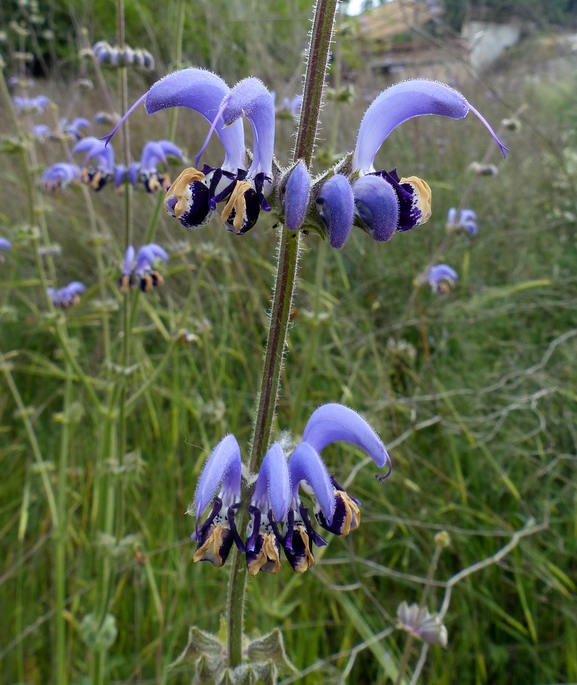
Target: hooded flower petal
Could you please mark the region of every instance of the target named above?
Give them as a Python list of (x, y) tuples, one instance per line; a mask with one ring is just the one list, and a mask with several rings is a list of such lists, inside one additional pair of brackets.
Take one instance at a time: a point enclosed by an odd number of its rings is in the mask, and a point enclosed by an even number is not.
[(437, 115), (457, 119), (464, 118), (470, 110), (483, 122), (505, 155), (507, 151), (489, 125), (476, 109), (471, 106), (462, 94), (443, 84), (422, 79), (403, 81), (387, 89), (375, 99), (366, 112), (361, 124), (354, 153), (353, 168), (362, 175), (375, 171), (373, 161), (383, 142), (396, 127), (413, 117), (425, 115)]
[(85, 163), (92, 159), (96, 160), (98, 166), (108, 173), (114, 173), (114, 150), (112, 146), (108, 146), (106, 142), (91, 136), (82, 139), (75, 145), (72, 151), (73, 153), (86, 152)]
[(252, 500), (254, 506), (258, 506), (261, 512), (267, 514), (271, 507), (275, 518), (278, 523), (286, 517), (291, 495), (289, 471), (286, 457), (279, 442), (273, 444), (266, 454), (261, 465)]
[(355, 208), (352, 188), (346, 178), (340, 174), (335, 174), (324, 183), (316, 200), (317, 209), (328, 230), (329, 242), (332, 247), (339, 249), (343, 247), (349, 236), (352, 226)]
[(258, 173), (263, 173), (266, 178), (272, 179), (272, 163), (274, 151), (275, 125), (275, 118), (274, 101), (269, 91), (259, 79), (250, 77), (240, 81), (224, 99), (223, 103), (224, 107), (222, 117), (227, 127), (239, 119), (244, 115), (250, 122), (253, 130), (254, 142), (253, 158), (247, 174), (247, 178), (254, 178)]
[(223, 502), (225, 506), (229, 503), (225, 501), (226, 495), (240, 497), (241, 475), (242, 464), (239, 445), (234, 435), (229, 434), (215, 447), (206, 463), (199, 480), (196, 491), (193, 505), (189, 508), (189, 512), (194, 513), (197, 520), (207, 508), (220, 487), (222, 483)]
[(450, 232), (457, 232), (462, 231), (467, 233), (470, 237), (474, 237), (478, 232), (477, 215), (472, 209), (463, 209), (457, 216), (457, 209), (453, 207), (449, 209), (447, 217), (446, 229)]
[(144, 97), (147, 114), (151, 114), (166, 108), (180, 106), (188, 107), (198, 112), (212, 124), (225, 149), (226, 155), (222, 168), (229, 171), (236, 173), (239, 168), (245, 168), (245, 157), (244, 134), (242, 122), (238, 121), (227, 127), (222, 120), (215, 121), (222, 99), (230, 93), (230, 89), (220, 77), (208, 71), (195, 68), (190, 68), (175, 72), (155, 83)]
[(356, 180), (352, 187), (355, 204), (356, 214), (360, 219), (366, 231), (377, 241), (388, 241), (396, 230), (399, 222), (399, 199), (391, 184), (381, 177), (373, 175), (367, 175)]
[(298, 501), (298, 491), (300, 483), (304, 480), (312, 488), (315, 497), (327, 521), (332, 522), (335, 505), (335, 498), (333, 485), (324, 463), (317, 451), (312, 445), (304, 441), (296, 447), (291, 456), (288, 464), (294, 500)]
[(12, 245), (11, 245), (10, 241), (4, 238), (0, 238), (0, 249), (6, 250), (8, 251), (12, 249)]
[(383, 467), (386, 463), (390, 464), (389, 456), (384, 445), (374, 430), (359, 414), (346, 406), (334, 403), (329, 403), (318, 408), (311, 416), (304, 430), (303, 441), (309, 444), (319, 453), (329, 444), (336, 441), (347, 441), (361, 448), (371, 457), (378, 467)]
[(135, 256), (135, 249), (131, 244), (126, 250), (123, 264), (122, 273), (123, 276), (130, 275)]
[(454, 285), (455, 281), (459, 278), (457, 272), (449, 266), (445, 264), (440, 264), (430, 268), (426, 277), (426, 282), (430, 285), (433, 292), (437, 294), (447, 294)]
[(45, 169), (41, 177), (41, 183), (46, 190), (56, 192), (78, 178), (80, 174), (80, 168), (73, 164), (64, 162), (53, 164)]
[(304, 160), (300, 160), (292, 171), (288, 180), (286, 187), (283, 204), (285, 212), (285, 225), (288, 231), (297, 231), (302, 225), (306, 216), (310, 195), (310, 176)]

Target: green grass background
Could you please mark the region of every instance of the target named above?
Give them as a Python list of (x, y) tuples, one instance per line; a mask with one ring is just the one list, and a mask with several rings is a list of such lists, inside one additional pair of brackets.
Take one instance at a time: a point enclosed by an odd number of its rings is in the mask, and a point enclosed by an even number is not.
[[(316, 236), (305, 237), (276, 425), (297, 440), (310, 413), (323, 402), (340, 401), (364, 413), (387, 444), (395, 441), (392, 476), (380, 486), (372, 463), (358, 472), (348, 490), (362, 501), (363, 526), (347, 539), (333, 538), (312, 572), (296, 577), (285, 562), (279, 574), (249, 580), (246, 630), (251, 636), (281, 626), (289, 657), (299, 669), (352, 647), (394, 623), (400, 601), (419, 601), (422, 586), (405, 577), (387, 575), (387, 569), (413, 576), (426, 576), (438, 530), (448, 529), (452, 544), (442, 553), (435, 576), (440, 581), (497, 552), (526, 522), (549, 520), (549, 528), (522, 541), (511, 555), (456, 585), (446, 620), (450, 648), (431, 647), (422, 681), (437, 684), (536, 684), (577, 682), (576, 539), (577, 535), (576, 454), (577, 166), (575, 60), (551, 38), (537, 36), (530, 47), (513, 54), (487, 82), (462, 82), (460, 88), (494, 125), (524, 104), (521, 130), (502, 134), (511, 152), (505, 163), (492, 153), (500, 174), (477, 179), (468, 204), (479, 215), (479, 236), (473, 241), (455, 236), (439, 258), (459, 271), (459, 285), (445, 298), (423, 290), (415, 297), (413, 282), (443, 240), (447, 208), (457, 206), (472, 177), (467, 165), (482, 158), (491, 140), (472, 114), (460, 123), (433, 117), (407, 123), (392, 135), (378, 155), (382, 166), (425, 177), (433, 189), (433, 220), (380, 246), (356, 229), (341, 253), (324, 247)], [(67, 499), (67, 667), (71, 683), (88, 682), (92, 656), (81, 636), (80, 621), (94, 609), (99, 559), (110, 553), (113, 580), (109, 611), (115, 616), (119, 634), (108, 655), (106, 678), (113, 682), (190, 682), (190, 674), (165, 670), (185, 646), (189, 625), (217, 632), (226, 592), (227, 570), (193, 564), (192, 518), (185, 516), (199, 472), (213, 445), (232, 431), (247, 455), (264, 343), (278, 234), (268, 216), (243, 238), (228, 234), (217, 222), (192, 233), (162, 214), (156, 240), (172, 252), (163, 287), (139, 299), (125, 392), (130, 398), (162, 362), (161, 372), (133, 404), (127, 425), (127, 447), (138, 455), (136, 472), (118, 478), (119, 539), (105, 546), (93, 513), (97, 459), (102, 423), (77, 377), (72, 386), (77, 418), (71, 423)], [(45, 495), (24, 427), (4, 378), (0, 382), (0, 632), (1, 682), (40, 685), (53, 679), (54, 610), (53, 544)], [(0, 342), (56, 487), (63, 397), (63, 359), (38, 279), (20, 156), (3, 153), (0, 168), (0, 235), (12, 239), (15, 248), (0, 267)], [(93, 235), (82, 192), (73, 186), (56, 196), (44, 196), (50, 240), (63, 246), (55, 260), (59, 287), (76, 278), (89, 287), (80, 304), (64, 313), (80, 365), (98, 395), (105, 397), (118, 372), (103, 362), (102, 307), (95, 253), (101, 249), (113, 359), (119, 364), (122, 342), (121, 299), (116, 286), (123, 250), (123, 199), (108, 188), (91, 197), (97, 215), (98, 236)], [(347, 683), (386, 683), (388, 663), (398, 664), (406, 636), (400, 630), (358, 655)], [(386, 85), (360, 74), (354, 103), (341, 108), (337, 151), (351, 150), (364, 107), (363, 95)], [(147, 139), (165, 138), (169, 115), (136, 113), (130, 123), (134, 157)], [(341, 443), (324, 451), (329, 468), (343, 482), (363, 455)], [(192, 113), (179, 113), (176, 142), (195, 153), (207, 130)], [(141, 244), (157, 200), (135, 190), (134, 243)], [(349, 657), (342, 657), (300, 680), (305, 684), (336, 682)], [(65, 112), (70, 103), (70, 82), (52, 81), (37, 85)], [(294, 123), (280, 119), (276, 152), (281, 163), (288, 161)], [(97, 90), (75, 100), (70, 114), (86, 116), (99, 108)], [(62, 149), (55, 143), (37, 148), (40, 167), (62, 158)], [(169, 343), (182, 327), (198, 337), (188, 345)], [(322, 138), (327, 140), (335, 105), (324, 109)], [(438, 610), (443, 591), (432, 586), (427, 606)], [(14, 134), (4, 108), (0, 113), (2, 135)], [(147, 87), (136, 77), (131, 83), (131, 101)], [(206, 160), (218, 164), (222, 152), (212, 143)], [(489, 84), (500, 98), (485, 96)]]

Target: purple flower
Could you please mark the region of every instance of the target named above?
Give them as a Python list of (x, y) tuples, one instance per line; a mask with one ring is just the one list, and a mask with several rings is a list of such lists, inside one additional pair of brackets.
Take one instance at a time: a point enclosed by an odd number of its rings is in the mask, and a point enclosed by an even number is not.
[[(207, 71), (192, 68), (176, 72), (159, 81), (126, 113), (125, 118), (143, 101), (149, 115), (167, 107), (182, 106), (195, 110), (207, 119), (211, 125), (208, 136), (196, 159), (197, 166), (213, 132), (220, 138), (225, 150), (225, 159), (220, 167), (189, 168), (183, 171), (170, 188), (165, 203), (166, 210), (185, 227), (198, 228), (207, 224), (214, 215), (218, 203), (226, 202), (221, 217), (227, 228), (237, 234), (244, 233), (254, 226), (261, 210), (270, 211), (266, 198), (272, 189), (272, 164), (274, 144), (274, 102), (269, 92), (259, 80), (254, 78), (243, 79), (232, 91), (221, 78)], [(247, 170), (242, 123), (238, 120), (244, 115), (250, 121), (253, 130), (254, 144), (251, 164)], [(107, 138), (110, 139), (121, 124), (122, 119)]]
[[(13, 248), (9, 240), (0, 237), (0, 250), (9, 251)], [(5, 260), (4, 259), (0, 253), (0, 263)]]
[[(322, 546), (328, 543), (315, 531), (307, 509), (301, 501), (299, 491), (300, 485), (313, 501), (315, 519), (320, 526), (335, 535), (346, 536), (360, 525), (360, 502), (346, 493), (328, 471), (319, 453), (328, 445), (337, 441), (347, 441), (364, 450), (379, 467), (390, 466), (390, 460), (383, 443), (371, 427), (359, 414), (341, 404), (325, 404), (312, 414), (305, 428), (302, 441), (294, 450), (288, 460), (280, 443), (274, 443), (265, 455), (256, 481), (248, 510), (251, 517), (246, 532), (246, 544), (236, 527), (235, 516), (240, 505), (242, 463), (238, 444), (233, 436), (227, 436), (213, 451), (199, 480), (194, 501), (188, 511), (196, 516), (196, 528), (193, 537), (198, 543), (194, 561), (206, 560), (217, 566), (223, 565), (234, 541), (246, 557), (248, 572), (254, 576), (259, 572), (276, 573), (280, 567), (280, 549), (284, 550), (286, 558), (297, 573), (302, 573), (314, 564), (313, 545)], [(198, 521), (214, 498), (213, 508), (205, 522), (199, 526)]]
[(12, 100), (16, 113), (29, 114), (42, 114), (51, 102), (47, 96), (40, 95), (33, 98), (18, 96), (13, 96)]
[(33, 125), (32, 132), (33, 136), (40, 141), (43, 142), (51, 136), (51, 130), (47, 125), (43, 124)]
[(299, 115), (303, 100), (303, 95), (297, 95), (292, 98), (284, 97), (281, 102), (280, 106), (276, 107), (275, 112), (280, 117), (297, 119)]
[[(90, 186), (93, 190), (98, 191), (102, 189), (108, 181), (114, 178), (115, 166), (114, 157), (114, 149), (103, 141), (91, 136), (82, 139), (75, 145), (72, 151), (74, 153), (85, 152), (84, 167), (82, 170), (80, 178), (83, 183)], [(91, 160), (94, 162), (91, 166), (86, 166)]]
[(374, 159), (381, 146), (391, 132), (402, 123), (414, 117), (426, 115), (436, 115), (457, 119), (464, 118), (470, 110), (483, 122), (502, 151), (506, 156), (506, 150), (482, 115), (458, 92), (443, 84), (421, 79), (416, 79), (399, 83), (386, 90), (378, 96), (368, 109), (361, 123), (353, 156), (353, 170), (361, 177), (370, 174), (379, 175), (392, 186), (398, 196), (399, 216), (397, 231), (404, 231), (426, 222), (431, 216), (431, 194), (428, 185), (417, 177), (399, 178), (395, 169), (390, 172), (375, 170)]
[(429, 284), (432, 290), (436, 294), (443, 295), (448, 293), (453, 288), (458, 277), (457, 272), (449, 266), (445, 264), (440, 264), (430, 268), (424, 281)]
[(88, 129), (92, 128), (91, 123), (86, 119), (81, 117), (77, 117), (72, 122), (68, 123), (66, 119), (60, 122), (60, 127), (64, 134), (76, 140), (80, 140), (82, 137), (81, 129)]
[(73, 164), (61, 162), (52, 165), (46, 168), (43, 173), (40, 180), (44, 189), (54, 193), (57, 193), (75, 180), (79, 180), (81, 172), (80, 168)]
[(129, 180), (134, 185), (130, 179), (131, 170), (134, 166), (133, 174), (141, 180), (147, 192), (151, 193), (157, 190), (166, 189), (171, 185), (170, 177), (167, 172), (163, 173), (158, 170), (158, 166), (162, 163), (167, 171), (169, 165), (166, 156), (169, 155), (177, 158), (183, 161), (183, 154), (177, 146), (168, 140), (160, 140), (147, 142), (143, 149), (140, 162), (138, 166), (132, 165), (129, 169)]
[(450, 232), (465, 232), (470, 237), (475, 237), (478, 232), (477, 215), (472, 209), (464, 209), (457, 215), (457, 208), (450, 208), (447, 217), (446, 229)]
[(118, 284), (121, 292), (127, 292), (131, 286), (138, 284), (140, 288), (143, 292), (150, 292), (152, 288), (163, 284), (164, 280), (160, 273), (155, 269), (157, 259), (167, 262), (168, 256), (165, 250), (160, 246), (154, 243), (151, 243), (140, 248), (136, 254), (133, 246), (128, 247), (125, 254), (121, 275)]
[(79, 296), (86, 291), (85, 285), (78, 281), (73, 281), (66, 286), (58, 290), (48, 287), (47, 292), (56, 308), (66, 308), (77, 304), (80, 298)]
[[(240, 505), (242, 464), (239, 445), (233, 435), (227, 435), (213, 450), (201, 474), (197, 487), (194, 500), (187, 512), (196, 516), (195, 531), (191, 537), (197, 542), (197, 549), (193, 557), (194, 561), (208, 561), (218, 568), (224, 564), (234, 541), (244, 553), (245, 549), (236, 529), (234, 518), (236, 511)], [(213, 504), (210, 514), (199, 527), (199, 519), (209, 506), (212, 500)]]

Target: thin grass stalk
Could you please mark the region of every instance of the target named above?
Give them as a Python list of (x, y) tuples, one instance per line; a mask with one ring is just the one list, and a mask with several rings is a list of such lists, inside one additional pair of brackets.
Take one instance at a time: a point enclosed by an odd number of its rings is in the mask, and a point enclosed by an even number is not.
[[(249, 467), (250, 472), (256, 472), (269, 444), (278, 397), (279, 383), (298, 266), (300, 232), (291, 233), (281, 228), (280, 246), (277, 257), (277, 266), (271, 314), (258, 405), (256, 410)], [(337, 0), (318, 0), (315, 6), (314, 17), (307, 63), (302, 108), (293, 159), (303, 159), (310, 167), (315, 145), (329, 53), (337, 5)], [(229, 667), (239, 666), (242, 661), (242, 639), (244, 627), (244, 607), (247, 571), (245, 560), (236, 548), (233, 553), (227, 600), (227, 646)], [(238, 530), (244, 530), (248, 521), (248, 511), (245, 506), (239, 511)], [(245, 487), (241, 497), (245, 503), (249, 497), (249, 491)]]
[(62, 425), (60, 455), (58, 470), (57, 504), (59, 524), (56, 539), (56, 559), (55, 568), (56, 590), (56, 614), (55, 618), (56, 628), (56, 685), (66, 685), (67, 680), (66, 665), (66, 623), (64, 617), (66, 590), (66, 549), (67, 533), (66, 500), (67, 474), (70, 437), (70, 409), (72, 393), (72, 369), (69, 363), (66, 363), (66, 376), (62, 417)]

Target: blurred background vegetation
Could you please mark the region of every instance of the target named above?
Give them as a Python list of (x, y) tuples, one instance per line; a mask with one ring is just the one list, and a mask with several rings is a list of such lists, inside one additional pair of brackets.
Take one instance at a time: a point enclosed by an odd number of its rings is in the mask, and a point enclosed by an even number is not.
[[(524, 539), (509, 556), (456, 585), (448, 615), (449, 649), (430, 648), (422, 682), (499, 685), (577, 682), (577, 394), (577, 55), (573, 49), (574, 1), (484, 2), (485, 19), (501, 20), (512, 11), (536, 22), (535, 31), (484, 74), (471, 74), (452, 34), (479, 4), (445, 0), (446, 62), (392, 70), (370, 68), (387, 48), (362, 39), (356, 18), (340, 18), (318, 153), (324, 163), (352, 148), (367, 101), (395, 80), (424, 73), (451, 81), (498, 128), (502, 118), (516, 121), (500, 131), (511, 153), (504, 163), (491, 147), (487, 161), (499, 166), (497, 175), (475, 176), (468, 165), (483, 160), (491, 140), (473, 116), (458, 122), (430, 117), (409, 122), (392, 134), (379, 154), (381, 166), (424, 177), (433, 189), (433, 220), (380, 246), (357, 230), (340, 253), (308, 235), (304, 244), (277, 424), (297, 438), (312, 410), (325, 401), (340, 401), (364, 413), (391, 449), (394, 473), (380, 486), (370, 465), (355, 473), (349, 491), (362, 501), (363, 526), (348, 538), (331, 540), (310, 573), (296, 577), (285, 563), (278, 576), (259, 576), (248, 585), (247, 632), (254, 635), (281, 625), (289, 657), (299, 669), (320, 665), (297, 683), (338, 683), (354, 645), (366, 644), (345, 680), (358, 685), (392, 682), (406, 642), (401, 630), (373, 643), (370, 638), (394, 623), (400, 601), (419, 602), (439, 531), (448, 530), (452, 543), (440, 556), (434, 579), (441, 581), (499, 551), (516, 531), (533, 522), (548, 522), (547, 529)], [(69, 683), (89, 683), (97, 655), (82, 622), (94, 609), (103, 558), (112, 574), (107, 607), (119, 631), (106, 657), (105, 682), (190, 683), (191, 674), (167, 669), (185, 646), (190, 624), (217, 632), (226, 589), (227, 570), (192, 564), (192, 519), (184, 515), (209, 450), (227, 433), (234, 432), (246, 455), (265, 336), (277, 232), (269, 216), (242, 238), (225, 232), (218, 221), (192, 234), (161, 212), (155, 237), (171, 254), (163, 287), (140, 297), (133, 327), (130, 370), (122, 367), (122, 298), (117, 287), (123, 251), (125, 198), (108, 187), (90, 196), (74, 185), (32, 207), (24, 169), (32, 145), (36, 156), (32, 174), (65, 157), (62, 143), (19, 138), (3, 101), (1, 110), (0, 234), (14, 243), (0, 267), (0, 598), (0, 669), (2, 683), (37, 685), (54, 682), (55, 546), (43, 477), (57, 488), (63, 425), (69, 430), (66, 499), (66, 671)], [(157, 62), (153, 73), (130, 72), (130, 103), (179, 62), (214, 69), (231, 84), (252, 73), (280, 96), (298, 95), (311, 12), (309, 0), (159, 2), (126, 1), (126, 43), (151, 50)], [(4, 0), (0, 8), (6, 78), (17, 73), (18, 26), (37, 26), (26, 40), (38, 92), (56, 103), (41, 119), (53, 127), (61, 115), (91, 117), (102, 105), (102, 94), (90, 61), (79, 58), (80, 50), (100, 39), (115, 42), (115, 6), (111, 1), (19, 3)], [(58, 286), (77, 278), (89, 287), (80, 304), (56, 315), (48, 312), (38, 270), (39, 235), (33, 223), (42, 219), (63, 255), (54, 257)], [(102, 424), (117, 420), (96, 411), (89, 390), (104, 399), (118, 385), (127, 394), (126, 452), (114, 466), (102, 438)], [(443, 298), (413, 285), (434, 254), (460, 272), (457, 287)], [(172, 115), (136, 113), (130, 123), (132, 154), (137, 159), (145, 141), (166, 138)], [(479, 237), (445, 236), (445, 216), (465, 195), (479, 218)], [(190, 112), (179, 112), (174, 141), (193, 155), (202, 145), (208, 127)], [(135, 189), (134, 243), (141, 245), (155, 214), (157, 198)], [(330, 468), (343, 483), (361, 458), (354, 449), (339, 444), (325, 451)], [(103, 536), (101, 486), (105, 477), (115, 493), (116, 523), (112, 536)], [(278, 116), (277, 156), (287, 163), (296, 125), (291, 117)], [(63, 324), (83, 377), (74, 372), (69, 398), (58, 321)], [(407, 36), (438, 45), (443, 28), (435, 23)], [(117, 71), (104, 70), (105, 82), (116, 104), (119, 91)], [(444, 588), (430, 587), (430, 610), (439, 610)], [(72, 86), (79, 76), (94, 79), (94, 90), (78, 91)], [(28, 426), (32, 427), (44, 463), (34, 459)], [(218, 165), (222, 151), (212, 142), (206, 160)], [(105, 362), (105, 330), (109, 330), (113, 363)], [(173, 41), (183, 26), (180, 61)], [(10, 374), (22, 401), (19, 407), (7, 379)]]

